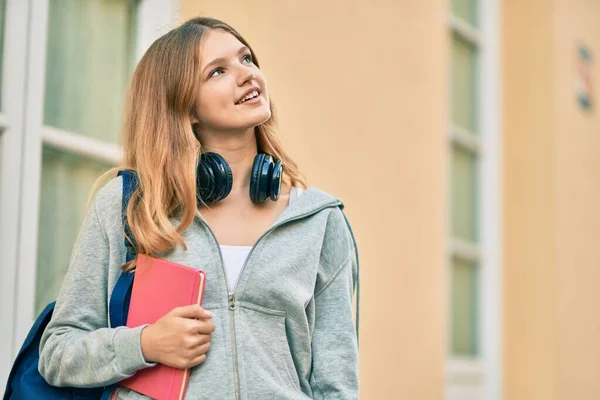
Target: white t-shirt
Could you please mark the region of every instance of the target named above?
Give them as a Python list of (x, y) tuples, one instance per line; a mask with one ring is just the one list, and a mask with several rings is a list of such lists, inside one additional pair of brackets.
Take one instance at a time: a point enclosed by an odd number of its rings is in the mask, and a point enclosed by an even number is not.
[[(244, 263), (250, 252), (253, 246), (242, 246), (220, 245), (221, 251), (226, 272), (229, 290), (232, 291), (234, 288)], [(288, 206), (299, 196), (300, 196), (303, 190), (302, 188), (292, 188), (289, 198)]]

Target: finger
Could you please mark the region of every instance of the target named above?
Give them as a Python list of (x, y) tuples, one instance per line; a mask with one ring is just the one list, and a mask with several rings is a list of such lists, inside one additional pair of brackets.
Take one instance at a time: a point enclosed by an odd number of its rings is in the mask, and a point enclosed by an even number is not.
[(195, 304), (193, 305), (183, 306), (175, 308), (172, 311), (173, 315), (184, 318), (199, 319), (206, 319), (211, 318), (215, 316), (212, 312), (204, 310), (201, 306)]
[(195, 348), (192, 352), (193, 357), (196, 358), (201, 355), (204, 354), (205, 354), (209, 351), (211, 347), (211, 343), (209, 342), (210, 343), (205, 343)]
[(212, 334), (197, 334), (196, 336), (198, 339), (197, 346), (202, 345), (206, 343), (210, 343), (212, 340)]
[(211, 334), (215, 331), (216, 327), (214, 323), (208, 320), (204, 320), (202, 321), (198, 321), (196, 330), (195, 331), (200, 334), (204, 335)]
[(208, 320), (198, 320), (186, 319), (182, 321), (184, 322), (186, 327), (185, 332), (189, 334), (196, 335), (201, 334), (211, 334), (216, 329), (215, 324)]
[(186, 335), (183, 339), (183, 346), (187, 349), (197, 349), (198, 347), (210, 342), (212, 338), (211, 334), (206, 335), (204, 334), (197, 334), (193, 333), (189, 335)]
[(198, 365), (202, 363), (206, 360), (206, 354), (202, 354), (195, 358), (190, 362), (190, 367), (193, 367)]
[(183, 342), (182, 343), (185, 349), (191, 351), (197, 348), (203, 344), (202, 337), (198, 335), (188, 335), (183, 338)]

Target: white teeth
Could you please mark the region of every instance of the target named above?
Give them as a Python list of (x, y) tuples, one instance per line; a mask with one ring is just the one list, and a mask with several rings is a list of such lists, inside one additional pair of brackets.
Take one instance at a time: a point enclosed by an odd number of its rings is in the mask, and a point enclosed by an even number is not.
[(250, 99), (254, 98), (258, 96), (258, 91), (255, 90), (239, 102), (238, 104), (240, 104)]

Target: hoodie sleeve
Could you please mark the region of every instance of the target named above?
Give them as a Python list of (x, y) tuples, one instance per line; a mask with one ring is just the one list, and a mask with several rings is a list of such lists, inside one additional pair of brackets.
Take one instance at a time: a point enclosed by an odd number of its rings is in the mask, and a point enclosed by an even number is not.
[(48, 383), (53, 386), (96, 387), (108, 385), (132, 376), (137, 370), (154, 365), (145, 362), (141, 349), (140, 339), (141, 331), (144, 327), (130, 328), (122, 327), (108, 328), (107, 299), (108, 272), (110, 248), (96, 209), (97, 197), (89, 209), (79, 233), (72, 253), (69, 268), (58, 295), (53, 315), (42, 336), (40, 344), (40, 358), (38, 366), (39, 371)]
[[(331, 235), (332, 244), (322, 257), (323, 268), (322, 276), (317, 285), (314, 297), (315, 307), (315, 322), (312, 340), (312, 369), (310, 381), (315, 399), (358, 399), (358, 348), (355, 327), (352, 313), (353, 307), (353, 298), (357, 268), (357, 259), (354, 242), (347, 227), (339, 233)], [(335, 264), (330, 264), (335, 260), (343, 259)]]

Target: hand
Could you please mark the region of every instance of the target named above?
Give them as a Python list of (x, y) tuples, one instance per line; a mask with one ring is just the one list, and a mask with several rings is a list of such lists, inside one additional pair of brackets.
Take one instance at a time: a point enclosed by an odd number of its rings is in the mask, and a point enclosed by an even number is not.
[(198, 305), (192, 305), (175, 308), (154, 323), (144, 328), (141, 333), (141, 344), (143, 356), (147, 362), (157, 362), (174, 368), (183, 369), (191, 368), (204, 362), (206, 358), (206, 354), (210, 348), (210, 343), (215, 326), (209, 319), (215, 317), (213, 313), (206, 311)]

